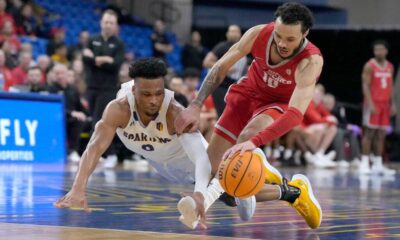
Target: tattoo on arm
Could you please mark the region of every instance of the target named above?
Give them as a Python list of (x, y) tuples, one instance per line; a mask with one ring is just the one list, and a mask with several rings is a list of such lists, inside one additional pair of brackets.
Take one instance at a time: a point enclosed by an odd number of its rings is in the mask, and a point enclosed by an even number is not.
[(214, 65), (208, 73), (199, 91), (198, 96), (194, 99), (192, 103), (200, 107), (204, 104), (203, 103), (208, 96), (219, 86), (223, 79), (220, 79), (219, 74), (220, 76), (220, 68), (218, 65)]

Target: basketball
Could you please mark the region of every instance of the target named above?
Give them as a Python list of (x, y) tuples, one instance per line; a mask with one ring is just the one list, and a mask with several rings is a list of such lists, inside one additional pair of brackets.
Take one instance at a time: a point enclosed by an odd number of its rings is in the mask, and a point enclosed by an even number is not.
[(264, 184), (265, 178), (265, 166), (259, 154), (253, 152), (247, 151), (241, 156), (237, 153), (233, 156), (222, 161), (220, 164), (218, 171), (218, 178), (220, 183), (222, 187), (225, 191), (229, 195), (241, 198), (246, 198), (252, 196), (256, 194), (260, 191)]

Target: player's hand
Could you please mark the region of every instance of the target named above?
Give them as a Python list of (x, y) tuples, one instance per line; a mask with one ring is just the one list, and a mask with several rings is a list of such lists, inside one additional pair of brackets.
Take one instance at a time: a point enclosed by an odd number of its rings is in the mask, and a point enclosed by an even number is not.
[(60, 208), (82, 208), (84, 211), (89, 212), (91, 211), (88, 207), (86, 195), (84, 191), (76, 191), (72, 188), (65, 196), (61, 198), (56, 202), (54, 204), (55, 207)]
[(195, 192), (191, 194), (189, 193), (181, 193), (181, 196), (184, 197), (188, 196), (192, 197), (196, 204), (196, 211), (197, 215), (199, 218), (199, 222), (200, 228), (205, 229), (207, 229), (206, 223), (206, 219), (204, 201), (204, 197), (202, 193), (200, 192)]
[(395, 104), (393, 102), (391, 105), (391, 116), (395, 116), (397, 113), (397, 109)]
[(83, 50), (83, 56), (90, 57), (88, 58), (93, 58), (94, 56), (93, 52), (89, 49), (87, 48)]
[(225, 152), (223, 156), (223, 160), (228, 159), (226, 158), (231, 158), (236, 152), (240, 151), (240, 156), (241, 156), (247, 151), (251, 151), (255, 149), (256, 149), (257, 146), (253, 145), (255, 144), (249, 140), (244, 142), (233, 146)]
[(86, 121), (87, 117), (83, 112), (77, 111), (72, 111), (71, 114), (71, 116), (77, 119), (82, 122)]
[(175, 119), (174, 123), (177, 134), (181, 134), (184, 132), (189, 132), (189, 133), (197, 131), (199, 127), (199, 123), (201, 108), (198, 106), (194, 104), (190, 104), (187, 108), (180, 112), (176, 119)]

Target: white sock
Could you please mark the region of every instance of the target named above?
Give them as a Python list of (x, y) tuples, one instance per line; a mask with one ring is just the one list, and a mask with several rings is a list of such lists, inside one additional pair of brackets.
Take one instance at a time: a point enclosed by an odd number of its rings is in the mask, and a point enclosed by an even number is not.
[(207, 211), (210, 206), (224, 193), (224, 191), (220, 184), (218, 179), (214, 178), (213, 178), (209, 184), (206, 192), (204, 195), (204, 201), (205, 211)]

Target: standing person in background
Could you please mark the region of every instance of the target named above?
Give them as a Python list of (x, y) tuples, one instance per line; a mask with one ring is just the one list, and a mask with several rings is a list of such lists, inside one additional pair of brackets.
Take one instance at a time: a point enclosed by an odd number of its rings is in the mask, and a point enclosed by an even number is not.
[(82, 56), (82, 51), (87, 47), (89, 39), (90, 39), (90, 33), (86, 30), (84, 30), (80, 32), (79, 35), (78, 43), (69, 47), (68, 50), (68, 60), (71, 61), (75, 60), (76, 58), (80, 58), (81, 54)]
[[(89, 104), (89, 110), (93, 120), (93, 129), (98, 120), (100, 120), (104, 110), (108, 103), (115, 98), (118, 86), (119, 76), (119, 71), (124, 59), (124, 43), (117, 37), (118, 23), (117, 15), (111, 10), (106, 10), (103, 14), (100, 22), (101, 34), (97, 35), (90, 39), (89, 43), (87, 48), (83, 50), (83, 58), (87, 83), (87, 97)], [(116, 166), (117, 162), (117, 155), (116, 157), (112, 144), (110, 147), (105, 153), (106, 160), (104, 166), (111, 168)]]
[[(362, 73), (362, 89), (364, 97), (363, 114), (363, 122), (364, 130), (362, 140), (362, 150), (361, 163), (358, 170), (362, 174), (368, 174), (372, 172), (393, 175), (396, 171), (383, 166), (383, 161), (382, 157), (384, 149), (384, 145), (387, 128), (390, 126), (390, 115), (395, 113), (394, 97), (392, 95), (392, 86), (394, 70), (392, 63), (386, 59), (388, 52), (388, 45), (386, 41), (382, 40), (376, 40), (373, 44), (373, 50), (374, 58), (371, 58), (364, 66)], [(370, 158), (371, 148), (373, 149), (371, 159)], [(372, 162), (372, 166), (370, 168), (370, 159)]]
[(201, 36), (199, 32), (197, 31), (193, 31), (191, 35), (191, 39), (189, 43), (188, 43), (183, 47), (181, 55), (182, 63), (184, 69), (189, 68), (195, 68), (199, 70), (200, 72), (202, 69), (202, 64), (204, 57), (205, 59), (206, 54), (205, 50), (201, 43)]
[(173, 51), (173, 46), (168, 39), (165, 32), (165, 25), (163, 21), (161, 20), (156, 20), (154, 24), (154, 31), (151, 37), (152, 42), (153, 46), (153, 56), (156, 57), (160, 58), (165, 60), (165, 55)]
[[(235, 63), (228, 71), (224, 81), (218, 87), (213, 93), (212, 95), (217, 112), (220, 117), (226, 105), (224, 99), (230, 85), (237, 82), (245, 73), (247, 65), (247, 59), (245, 55)], [(230, 25), (226, 34), (226, 39), (228, 40), (219, 43), (209, 52), (203, 62), (203, 67), (211, 69), (217, 61), (236, 43), (239, 41), (242, 35), (240, 27), (237, 25)]]
[(78, 162), (80, 159), (78, 152), (80, 136), (82, 130), (83, 124), (87, 119), (85, 112), (80, 100), (79, 94), (74, 85), (73, 78), (71, 79), (66, 66), (61, 64), (56, 64), (51, 71), (54, 73), (54, 82), (48, 89), (50, 93), (61, 94), (64, 96), (65, 105), (64, 105), (66, 117), (67, 134), (68, 150), (68, 160), (74, 162)]

